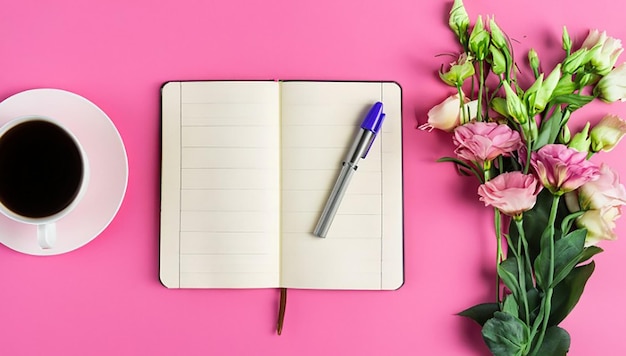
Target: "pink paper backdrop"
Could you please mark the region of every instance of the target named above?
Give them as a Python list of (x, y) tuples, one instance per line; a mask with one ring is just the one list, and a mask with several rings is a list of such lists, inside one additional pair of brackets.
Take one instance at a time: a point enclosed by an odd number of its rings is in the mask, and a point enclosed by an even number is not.
[[(130, 164), (129, 191), (118, 215), (108, 229), (85, 247), (57, 257), (32, 257), (0, 247), (0, 355), (486, 355), (478, 326), (454, 314), (471, 305), (492, 300), (494, 251), (490, 212), (476, 200), (474, 181), (456, 176), (451, 165), (434, 163), (438, 157), (451, 154), (450, 138), (444, 134), (417, 131), (428, 109), (450, 93), (437, 79), (435, 70), (448, 58), (436, 56), (457, 49), (446, 23), (451, 1), (373, 0), (175, 0), (118, 0), (96, 1), (62, 0), (5, 1), (0, 12), (0, 99), (29, 88), (52, 87), (73, 91), (95, 102), (113, 119), (125, 142)], [(167, 290), (158, 281), (159, 141), (159, 88), (164, 81), (192, 79), (277, 79), (397, 80), (403, 88), (405, 193), (405, 285), (394, 292), (290, 291), (284, 334), (279, 338), (274, 332), (278, 295), (276, 290)], [(493, 14), (514, 42), (519, 59), (532, 44), (548, 63), (559, 56), (561, 29), (564, 24), (578, 45), (591, 27), (605, 29), (613, 36), (626, 39), (623, 15), (626, 5), (610, 0), (588, 2), (528, 0), (520, 1), (465, 0), (472, 20), (479, 14)], [(626, 223), (619, 221), (620, 240), (601, 245), (607, 250), (596, 258), (597, 268), (579, 305), (563, 325), (572, 335), (571, 355), (626, 355), (623, 332), (626, 328), (626, 289), (622, 282), (626, 268)], [(580, 128), (586, 120), (597, 122), (606, 110), (626, 117), (626, 104), (598, 105), (579, 114), (572, 129)], [(599, 157), (626, 176), (625, 146)]]

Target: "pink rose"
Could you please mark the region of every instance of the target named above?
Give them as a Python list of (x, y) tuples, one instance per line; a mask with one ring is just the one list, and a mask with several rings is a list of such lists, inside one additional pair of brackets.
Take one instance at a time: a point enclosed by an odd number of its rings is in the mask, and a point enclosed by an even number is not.
[(473, 122), (456, 128), (454, 132), (453, 140), (457, 147), (455, 152), (459, 157), (482, 165), (486, 162), (489, 162), (501, 155), (508, 156), (512, 152), (520, 148), (522, 144), (519, 133), (506, 125), (489, 122)]
[(519, 216), (524, 212), (533, 208), (536, 202), (537, 195), (542, 188), (535, 176), (530, 174), (526, 175), (518, 171), (504, 173), (499, 175), (493, 179), (479, 186), (478, 191), (481, 201), (500, 210), (503, 213), (510, 216)]
[(595, 164), (587, 160), (587, 152), (580, 152), (561, 144), (549, 144), (544, 146), (537, 151), (532, 153), (531, 158), (531, 164), (538, 176), (544, 186), (549, 189), (552, 194), (559, 195), (575, 190), (587, 182), (594, 180), (598, 177), (599, 169)]
[(419, 129), (426, 130), (439, 129), (448, 132), (452, 131), (463, 122), (468, 122), (476, 117), (477, 109), (477, 101), (471, 101), (465, 96), (463, 108), (467, 111), (466, 116), (468, 117), (463, 116), (464, 120), (461, 120), (461, 103), (458, 93), (447, 98), (441, 103), (430, 109), (428, 113), (428, 122), (420, 126)]

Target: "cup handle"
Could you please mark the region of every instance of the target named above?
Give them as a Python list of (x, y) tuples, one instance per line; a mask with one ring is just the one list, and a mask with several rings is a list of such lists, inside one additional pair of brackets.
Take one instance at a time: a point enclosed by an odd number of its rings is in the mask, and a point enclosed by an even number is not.
[(38, 242), (39, 246), (43, 249), (49, 249), (53, 247), (56, 241), (56, 223), (48, 223), (46, 224), (41, 224), (37, 226), (37, 232)]

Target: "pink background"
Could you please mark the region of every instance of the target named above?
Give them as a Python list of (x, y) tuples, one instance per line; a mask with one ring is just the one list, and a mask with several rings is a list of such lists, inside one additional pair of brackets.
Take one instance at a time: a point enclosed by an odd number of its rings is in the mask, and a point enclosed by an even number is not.
[[(476, 182), (456, 175), (451, 165), (434, 163), (438, 157), (452, 154), (449, 135), (417, 131), (415, 126), (425, 121), (427, 110), (452, 92), (437, 80), (436, 69), (449, 58), (436, 56), (458, 49), (446, 25), (451, 1), (381, 0), (227, 0), (115, 0), (99, 1), (65, 0), (25, 0), (6, 2), (0, 12), (0, 100), (28, 88), (51, 87), (72, 91), (93, 101), (110, 116), (123, 137), (129, 157), (130, 175), (126, 198), (116, 219), (98, 238), (78, 250), (54, 257), (33, 257), (0, 247), (0, 355), (487, 355), (478, 327), (454, 313), (477, 303), (494, 300), (491, 213), (475, 199)], [(279, 338), (274, 332), (278, 299), (277, 290), (167, 290), (158, 281), (159, 142), (159, 88), (167, 80), (220, 79), (276, 79), (396, 80), (403, 88), (405, 211), (405, 285), (394, 292), (311, 291), (290, 290), (284, 333)], [(465, 0), (472, 22), (478, 14), (493, 14), (514, 41), (518, 60), (523, 63), (527, 49), (534, 45), (547, 67), (560, 56), (561, 27), (566, 24), (575, 43), (580, 44), (589, 28), (605, 29), (614, 37), (626, 39), (626, 28), (623, 24), (624, 5), (613, 0), (596, 0), (592, 2), (530, 0), (522, 1)], [(563, 324), (573, 338), (570, 356), (626, 354), (623, 332), (626, 328), (626, 289), (622, 283), (626, 266), (626, 222), (618, 222), (619, 241), (601, 244), (607, 250), (596, 258), (597, 268), (579, 305)], [(571, 129), (579, 129), (586, 120), (596, 123), (607, 110), (626, 117), (626, 104), (598, 105), (576, 114)], [(598, 157), (626, 176), (625, 145)]]

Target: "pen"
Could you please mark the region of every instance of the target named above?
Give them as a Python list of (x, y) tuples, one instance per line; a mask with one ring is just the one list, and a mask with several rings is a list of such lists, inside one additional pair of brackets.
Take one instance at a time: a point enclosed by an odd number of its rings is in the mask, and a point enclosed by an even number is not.
[(314, 235), (325, 238), (336, 213), (353, 174), (357, 170), (359, 161), (367, 156), (370, 148), (380, 129), (385, 116), (383, 112), (383, 104), (377, 101), (371, 108), (365, 117), (356, 136), (347, 156), (343, 162), (340, 173), (331, 192), (314, 231)]

